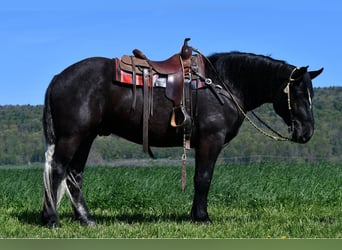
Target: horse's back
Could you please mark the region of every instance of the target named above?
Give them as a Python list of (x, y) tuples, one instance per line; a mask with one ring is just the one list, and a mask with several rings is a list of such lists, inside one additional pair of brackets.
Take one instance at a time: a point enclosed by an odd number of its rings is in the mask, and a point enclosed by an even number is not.
[(103, 77), (107, 76), (112, 79), (114, 71), (114, 63), (112, 59), (101, 57), (92, 57), (80, 61), (70, 66), (65, 69), (60, 73), (55, 76), (51, 83), (53, 85), (58, 84), (60, 88), (56, 87), (56, 91), (60, 89), (66, 94), (65, 88), (76, 89), (83, 87), (81, 86), (90, 87), (96, 85), (96, 82), (103, 80)]

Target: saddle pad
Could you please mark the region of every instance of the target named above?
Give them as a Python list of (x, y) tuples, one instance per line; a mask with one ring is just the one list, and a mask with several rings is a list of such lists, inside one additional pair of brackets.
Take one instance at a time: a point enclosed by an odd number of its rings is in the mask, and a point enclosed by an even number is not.
[[(120, 82), (126, 84), (133, 84), (133, 73), (122, 69), (120, 66), (120, 61), (119, 57), (114, 59), (115, 63), (115, 68), (114, 81)], [(162, 75), (155, 73), (153, 75), (153, 87), (166, 87), (167, 76)], [(143, 86), (143, 76), (140, 74), (136, 74), (136, 85), (139, 86)], [(149, 86), (151, 86), (150, 73), (148, 76), (148, 80)]]

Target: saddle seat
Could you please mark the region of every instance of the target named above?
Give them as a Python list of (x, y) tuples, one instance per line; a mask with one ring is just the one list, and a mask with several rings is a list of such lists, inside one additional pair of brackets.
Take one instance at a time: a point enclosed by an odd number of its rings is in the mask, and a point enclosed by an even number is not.
[(169, 58), (164, 61), (149, 61), (149, 62), (152, 67), (156, 71), (161, 74), (165, 74), (167, 75), (172, 74), (178, 71), (179, 71), (183, 70), (181, 68), (180, 55), (178, 54), (176, 54)]
[(134, 48), (133, 53), (134, 57), (122, 56), (124, 57), (122, 59), (124, 63), (130, 64), (134, 64), (136, 67), (149, 68), (151, 67), (155, 72), (163, 75), (167, 75), (172, 74), (178, 71), (181, 71), (180, 55), (176, 54), (169, 58), (163, 61), (152, 61), (148, 59), (147, 58), (140, 50)]

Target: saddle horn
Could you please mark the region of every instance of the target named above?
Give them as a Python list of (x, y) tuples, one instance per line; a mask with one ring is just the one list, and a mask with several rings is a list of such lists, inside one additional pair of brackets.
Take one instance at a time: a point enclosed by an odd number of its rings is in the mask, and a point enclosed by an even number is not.
[(188, 45), (188, 41), (192, 40), (189, 38), (185, 38), (184, 41), (184, 43), (181, 50), (181, 56), (183, 60), (185, 60), (191, 58), (192, 54), (192, 47)]

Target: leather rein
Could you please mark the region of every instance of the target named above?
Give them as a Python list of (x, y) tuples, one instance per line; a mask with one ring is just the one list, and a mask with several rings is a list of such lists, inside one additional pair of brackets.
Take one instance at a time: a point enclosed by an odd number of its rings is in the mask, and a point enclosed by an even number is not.
[[(279, 141), (293, 141), (292, 137), (283, 136), (264, 121), (260, 117), (256, 115), (254, 111), (251, 111), (251, 114), (262, 124), (270, 131), (274, 134), (269, 133), (256, 124), (247, 114), (236, 99), (229, 87), (221, 78), (218, 73), (216, 69), (209, 59), (204, 55), (197, 49), (193, 48), (193, 50), (202, 56), (209, 64), (215, 73), (217, 78), (221, 83), (223, 87), (229, 95), (231, 99), (239, 110), (250, 124), (258, 131), (262, 134), (274, 140)], [(283, 90), (287, 95), (288, 110), (290, 114), (291, 124), (289, 127), (289, 133), (293, 133), (294, 127), (294, 122), (291, 105), (291, 95), (290, 88), (291, 84), (296, 80), (293, 77), (294, 72), (299, 69), (296, 66), (292, 71), (285, 87)], [(205, 78), (206, 82), (207, 81), (212, 79)]]

